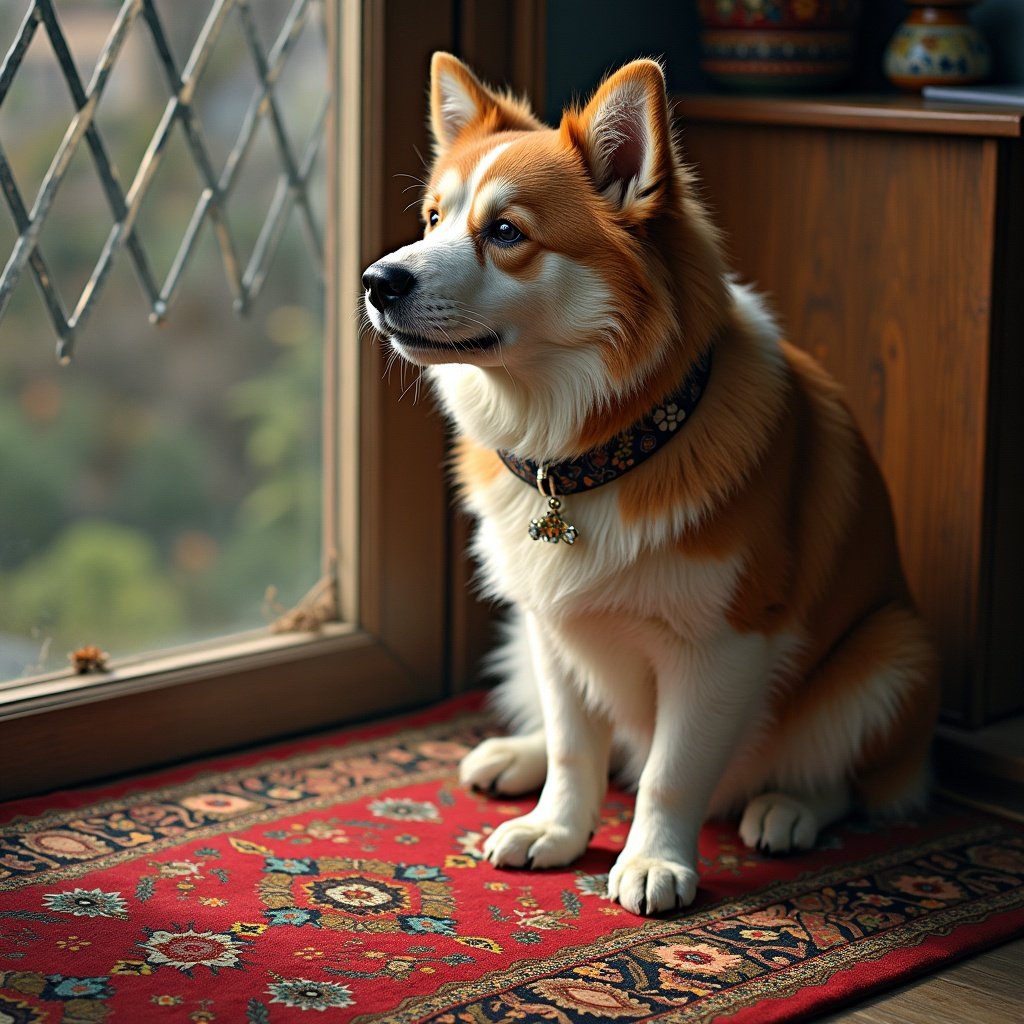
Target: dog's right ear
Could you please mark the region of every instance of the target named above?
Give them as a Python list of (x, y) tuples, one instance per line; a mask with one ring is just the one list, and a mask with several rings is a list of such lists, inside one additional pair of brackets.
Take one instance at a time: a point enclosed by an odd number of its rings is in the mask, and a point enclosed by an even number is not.
[(470, 69), (456, 57), (444, 52), (435, 52), (431, 64), (431, 123), (437, 155), (443, 154), (466, 130), (472, 129), (487, 133), (508, 130), (530, 130), (542, 127), (527, 104), (508, 95), (498, 94), (482, 84)]

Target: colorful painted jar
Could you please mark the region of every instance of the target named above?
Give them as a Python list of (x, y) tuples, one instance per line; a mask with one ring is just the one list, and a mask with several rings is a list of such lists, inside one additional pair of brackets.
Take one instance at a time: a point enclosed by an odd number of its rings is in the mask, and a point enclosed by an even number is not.
[(742, 91), (803, 91), (828, 88), (841, 82), (852, 71), (860, 6), (859, 0), (697, 0), (702, 29), (701, 40), (703, 70), (719, 84)]
[(954, 85), (975, 83), (987, 79), (991, 68), (991, 55), (985, 39), (968, 18), (967, 10), (975, 0), (911, 0), (913, 11), (896, 31), (886, 50), (884, 64), (886, 75), (898, 87), (916, 91), (927, 85)]

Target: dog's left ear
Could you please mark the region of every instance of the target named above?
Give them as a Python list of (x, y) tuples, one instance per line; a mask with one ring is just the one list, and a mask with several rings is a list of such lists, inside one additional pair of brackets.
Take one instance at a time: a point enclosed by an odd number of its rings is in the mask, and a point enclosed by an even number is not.
[(560, 129), (565, 140), (579, 151), (597, 189), (630, 220), (640, 222), (655, 211), (661, 189), (672, 170), (672, 145), (664, 75), (661, 66), (653, 60), (643, 59), (631, 62), (605, 80), (582, 111), (570, 110), (563, 117)]
[(526, 103), (515, 99), (510, 95), (496, 93), (481, 83), (469, 67), (453, 55), (439, 51), (434, 54), (431, 62), (430, 119), (437, 155), (443, 154), (466, 130), (477, 129), (483, 132), (538, 129), (541, 125)]

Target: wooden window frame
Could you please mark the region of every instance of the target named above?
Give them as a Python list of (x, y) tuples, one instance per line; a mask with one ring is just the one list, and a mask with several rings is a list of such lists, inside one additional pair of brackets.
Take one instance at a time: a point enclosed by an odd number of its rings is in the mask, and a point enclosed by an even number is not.
[[(408, 209), (407, 175), (422, 173), (417, 154), (428, 154), (425, 83), (430, 54), (438, 48), (461, 53), (491, 79), (531, 93), (541, 103), (544, 0), (336, 0), (328, 4), (332, 83), (341, 108), (332, 112), (326, 156), (340, 185), (325, 232), (328, 257), (326, 386), (341, 400), (325, 402), (325, 562), (337, 579), (343, 624), (329, 624), (316, 634), (258, 635), (119, 667), (103, 677), (57, 677), (0, 689), (0, 798), (23, 796), (426, 704), (468, 685), (489, 619), (467, 595), (468, 568), (462, 555), (467, 525), (451, 513), (445, 469), (445, 427), (426, 395), (416, 404), (387, 373), (380, 345), (356, 334), (360, 268), (418, 233), (416, 212)], [(349, 125), (359, 132), (358, 145), (346, 133)]]

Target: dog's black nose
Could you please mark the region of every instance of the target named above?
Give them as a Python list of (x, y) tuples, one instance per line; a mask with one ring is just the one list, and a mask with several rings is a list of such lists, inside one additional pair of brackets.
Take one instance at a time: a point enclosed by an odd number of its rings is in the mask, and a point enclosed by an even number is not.
[(416, 281), (415, 275), (397, 264), (391, 264), (381, 261), (373, 265), (365, 271), (362, 277), (362, 283), (368, 294), (371, 304), (380, 311), (397, 299), (408, 294), (414, 288)]

